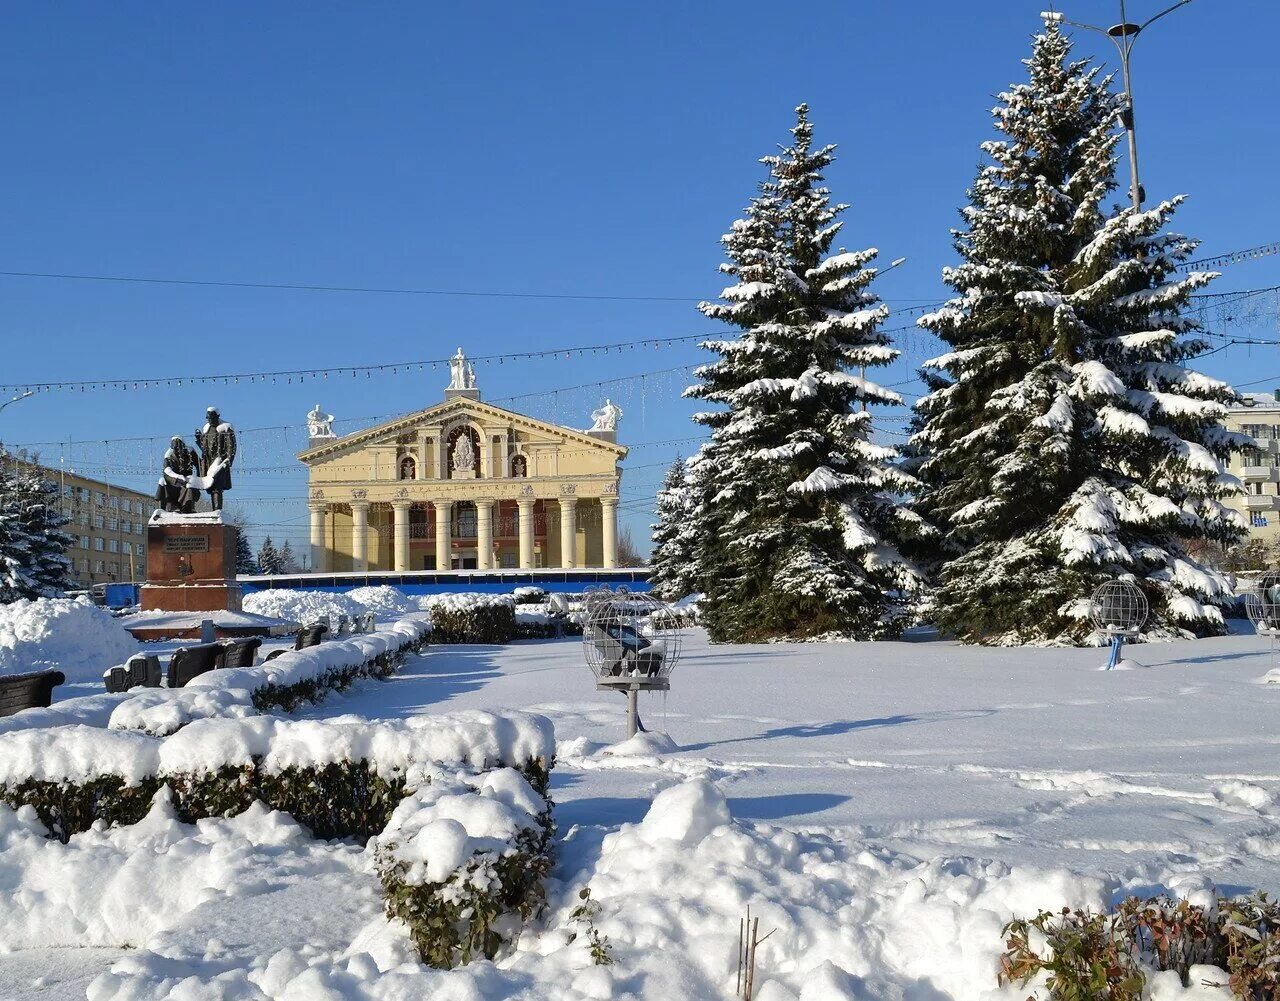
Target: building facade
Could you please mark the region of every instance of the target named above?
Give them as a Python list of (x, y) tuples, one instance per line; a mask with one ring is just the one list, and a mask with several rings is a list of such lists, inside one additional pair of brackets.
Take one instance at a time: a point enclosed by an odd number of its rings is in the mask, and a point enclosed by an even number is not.
[(1253, 440), (1243, 451), (1233, 452), (1229, 472), (1239, 478), (1244, 486), (1244, 494), (1225, 501), (1242, 513), (1249, 526), (1250, 536), (1271, 543), (1280, 540), (1280, 391), (1273, 395), (1245, 395), (1245, 404), (1231, 407), (1224, 422), (1229, 430), (1241, 432)]
[(33, 470), (58, 487), (62, 512), (67, 521), (63, 529), (75, 539), (66, 553), (71, 565), (69, 588), (88, 589), (97, 584), (124, 582), (141, 582), (146, 580), (146, 522), (155, 506), (154, 499), (149, 495), (62, 469), (38, 465), (19, 456), (14, 461)]
[(572, 430), (481, 402), (473, 371), (460, 351), (453, 361), (453, 378), (441, 404), (341, 438), (329, 433), (330, 420), (311, 420), (311, 444), (299, 457), (309, 470), (311, 564), (313, 572), (352, 573), (384, 571), (616, 567), (620, 463), (628, 450), (616, 443), (616, 424), (621, 412), (610, 404), (593, 415), (597, 424), (589, 431)]

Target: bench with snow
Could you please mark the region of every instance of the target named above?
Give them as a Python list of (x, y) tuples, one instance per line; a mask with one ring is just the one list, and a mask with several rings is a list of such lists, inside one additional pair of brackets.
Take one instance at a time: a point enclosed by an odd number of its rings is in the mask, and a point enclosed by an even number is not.
[[(312, 624), (299, 630), (295, 640), (294, 649), (300, 650), (319, 645), (324, 639), (325, 635), (328, 631), (328, 626), (323, 623)], [(283, 654), (284, 650), (277, 649), (267, 655), (266, 660), (271, 660)]]
[[(168, 687), (183, 687), (194, 677), (209, 670), (225, 668), (253, 667), (256, 662), (256, 654), (262, 643), (259, 636), (227, 640), (220, 643), (181, 648), (172, 655), (167, 673)], [(108, 669), (103, 676), (104, 684), (108, 693), (126, 692), (135, 687), (157, 688), (162, 686), (162, 672), (158, 656), (152, 654), (136, 654), (123, 665)]]
[(602, 663), (597, 680), (600, 684), (611, 686), (624, 681), (629, 683), (638, 680), (646, 687), (667, 687), (666, 678), (661, 676), (665, 656), (664, 649), (626, 623), (610, 623), (602, 625), (590, 625), (590, 639), (601, 655)]
[(51, 705), (53, 688), (64, 683), (66, 679), (63, 672), (51, 669), (14, 675), (0, 676), (0, 717), (10, 716), (28, 708), (47, 707)]

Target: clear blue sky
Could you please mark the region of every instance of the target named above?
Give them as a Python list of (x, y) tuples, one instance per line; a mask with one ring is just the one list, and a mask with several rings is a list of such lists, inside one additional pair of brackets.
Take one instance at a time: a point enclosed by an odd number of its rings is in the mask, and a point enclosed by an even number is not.
[[(851, 203), (842, 243), (909, 260), (879, 285), (890, 301), (933, 301), (943, 293), (938, 270), (953, 259), (948, 232), (989, 132), (993, 95), (1018, 78), (1045, 0), (809, 4), (742, 3), (415, 4), (50, 4), (10, 6), (0, 44), (5, 140), (0, 270), (235, 281), (678, 297), (665, 302), (393, 296), (0, 278), (0, 382), (139, 377), (362, 364), (447, 355), (460, 344), (473, 354), (678, 335), (709, 329), (693, 303), (720, 290), (718, 237), (749, 198), (760, 172), (755, 159), (785, 137), (795, 103), (809, 101), (819, 140), (839, 143), (841, 158), (828, 177), (838, 199)], [(1151, 197), (1189, 193), (1178, 227), (1201, 238), (1205, 255), (1280, 240), (1276, 190), (1279, 5), (1271, 0), (1200, 0), (1155, 27), (1136, 49), (1136, 93), (1145, 185)], [(0, 413), (0, 439), (12, 443), (189, 434), (211, 402), (240, 428), (298, 423), (316, 401), (343, 419), (411, 411), (439, 400), (446, 374), (427, 372), (301, 385), (195, 387), (34, 397)], [(693, 435), (679, 374), (514, 403), (515, 408), (581, 426), (606, 393), (624, 406), (623, 440), (657, 443)], [(479, 381), (488, 400), (674, 367), (699, 360), (694, 347), (481, 368)], [(289, 464), (301, 431), (256, 437), (234, 491), (257, 522), (301, 540), (305, 510), (282, 500), (301, 496), (298, 472), (249, 472), (249, 467)], [(637, 447), (624, 480), (627, 519), (639, 541), (648, 519), (642, 509), (667, 462), (683, 444)], [(150, 444), (74, 445), (70, 454), (87, 473), (110, 463), (121, 482), (152, 484)], [(1280, 355), (1257, 346), (1219, 353), (1204, 368), (1237, 381), (1280, 377)], [(1280, 284), (1280, 256), (1229, 268), (1217, 290)], [(1070, 0), (1068, 15), (1105, 24), (1115, 19), (1115, 0)], [(914, 334), (888, 382), (907, 378), (933, 347)], [(1113, 59), (1106, 39), (1086, 34), (1076, 51)], [(1253, 336), (1277, 336), (1275, 311), (1253, 323)], [(1131, 17), (1155, 12), (1168, 0), (1131, 0)]]

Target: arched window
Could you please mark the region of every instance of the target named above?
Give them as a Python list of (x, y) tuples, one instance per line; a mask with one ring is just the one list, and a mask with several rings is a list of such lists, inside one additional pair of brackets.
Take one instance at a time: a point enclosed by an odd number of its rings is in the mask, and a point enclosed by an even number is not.
[(404, 456), (399, 463), (399, 479), (404, 480), (412, 480), (416, 479), (416, 460), (411, 456)]
[(512, 457), (510, 465), (511, 469), (511, 476), (514, 478), (522, 478), (527, 477), (527, 460), (525, 456), (517, 454)]

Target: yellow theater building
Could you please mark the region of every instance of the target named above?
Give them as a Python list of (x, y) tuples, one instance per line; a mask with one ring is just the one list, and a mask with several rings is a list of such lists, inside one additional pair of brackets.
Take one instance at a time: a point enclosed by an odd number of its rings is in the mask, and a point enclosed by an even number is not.
[(608, 402), (593, 414), (594, 426), (586, 432), (558, 426), (482, 402), (473, 369), (459, 348), (450, 365), (451, 379), (441, 403), (370, 428), (338, 437), (332, 433), (332, 420), (317, 408), (308, 416), (309, 446), (299, 457), (309, 470), (310, 551), (312, 572), (352, 572), (558, 568), (609, 568), (617, 566), (617, 512), (621, 462), (628, 450), (616, 442), (620, 409)]

